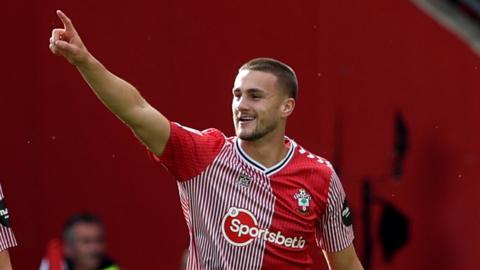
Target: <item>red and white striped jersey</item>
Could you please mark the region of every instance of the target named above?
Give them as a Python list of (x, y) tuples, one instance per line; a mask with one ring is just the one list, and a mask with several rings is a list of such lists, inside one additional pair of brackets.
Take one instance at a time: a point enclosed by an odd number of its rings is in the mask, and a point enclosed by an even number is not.
[(270, 168), (266, 168), (248, 156), (241, 148), (236, 137), (227, 138), (217, 129), (209, 129), (201, 132), (172, 123), (170, 137), (163, 154), (157, 158), (177, 179), (181, 203), (190, 234), (189, 258), (186, 269), (276, 269), (311, 269), (312, 265), (310, 250), (316, 244), (329, 252), (339, 251), (349, 246), (353, 240), (353, 234), (344, 192), (338, 178), (329, 162), (305, 150), (290, 139), (286, 138), (285, 142), (289, 150), (284, 159)]
[(1, 186), (0, 187), (0, 251), (2, 251), (11, 247), (13, 247), (17, 245), (17, 243), (12, 230), (10, 226), (9, 213), (8, 209), (7, 209), (3, 193)]

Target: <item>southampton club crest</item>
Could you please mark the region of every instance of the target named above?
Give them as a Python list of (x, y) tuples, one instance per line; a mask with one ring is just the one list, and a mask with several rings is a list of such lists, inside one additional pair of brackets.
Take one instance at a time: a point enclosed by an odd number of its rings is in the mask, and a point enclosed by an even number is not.
[(305, 189), (299, 189), (298, 193), (295, 194), (294, 197), (297, 201), (298, 203), (298, 207), (297, 211), (302, 214), (308, 214), (310, 211), (309, 207), (310, 205), (311, 196), (307, 193)]

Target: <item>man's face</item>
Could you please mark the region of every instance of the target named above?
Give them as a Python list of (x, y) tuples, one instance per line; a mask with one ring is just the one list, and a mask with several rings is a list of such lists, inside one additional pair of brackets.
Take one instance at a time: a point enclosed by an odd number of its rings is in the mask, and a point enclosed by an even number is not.
[(288, 98), (284, 92), (279, 89), (276, 76), (272, 74), (259, 71), (243, 70), (237, 75), (233, 89), (233, 95), (232, 108), (234, 125), (236, 134), (240, 139), (248, 141), (255, 141), (274, 131), (279, 130), (282, 117), (282, 107)]
[(97, 269), (99, 266), (105, 250), (105, 242), (102, 227), (94, 223), (77, 223), (72, 228), (72, 242), (65, 247), (66, 254), (73, 262), (77, 266), (86, 269)]

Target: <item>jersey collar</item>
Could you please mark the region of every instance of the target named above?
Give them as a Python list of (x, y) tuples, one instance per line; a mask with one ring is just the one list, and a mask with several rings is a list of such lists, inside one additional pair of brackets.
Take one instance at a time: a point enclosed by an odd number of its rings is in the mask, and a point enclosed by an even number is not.
[(288, 164), (288, 162), (292, 159), (295, 147), (296, 147), (296, 143), (292, 140), (287, 137), (284, 139), (290, 143), (290, 147), (287, 153), (283, 159), (273, 166), (269, 168), (266, 167), (256, 161), (247, 154), (240, 146), (238, 136), (235, 140), (235, 147), (241, 158), (253, 167), (258, 170), (268, 175), (271, 175), (279, 171)]

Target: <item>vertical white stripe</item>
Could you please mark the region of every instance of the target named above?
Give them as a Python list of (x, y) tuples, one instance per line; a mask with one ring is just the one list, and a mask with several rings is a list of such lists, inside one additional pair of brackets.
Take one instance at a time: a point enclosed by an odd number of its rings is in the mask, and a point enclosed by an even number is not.
[[(0, 225), (0, 251), (17, 245), (17, 243), (13, 233), (13, 230), (2, 225)], [(4, 200), (4, 194), (1, 185), (0, 186), (0, 200)]]
[(320, 241), (320, 245), (326, 250), (330, 252), (336, 252), (344, 249), (352, 243), (354, 237), (353, 234), (353, 230), (352, 226), (344, 226), (342, 219), (342, 211), (343, 203), (346, 197), (346, 196), (338, 176), (332, 171), (326, 210), (322, 217), (321, 222), (322, 238)]
[[(235, 152), (231, 143), (227, 142), (214, 161), (204, 172), (192, 179), (179, 183), (179, 191), (182, 202), (182, 206), (187, 222), (190, 222), (189, 230), (192, 237), (188, 265), (188, 269), (247, 269), (251, 270), (260, 269), (263, 261), (263, 256), (266, 244), (262, 239), (256, 239), (246, 246), (238, 247), (227, 242), (222, 233), (221, 222), (230, 207), (236, 207), (246, 209), (255, 214), (260, 227), (269, 228), (273, 215), (273, 208), (275, 200), (273, 195), (268, 177), (263, 173), (254, 169), (239, 158)], [(236, 184), (241, 173), (247, 174), (252, 180), (250, 188), (246, 188)]]

